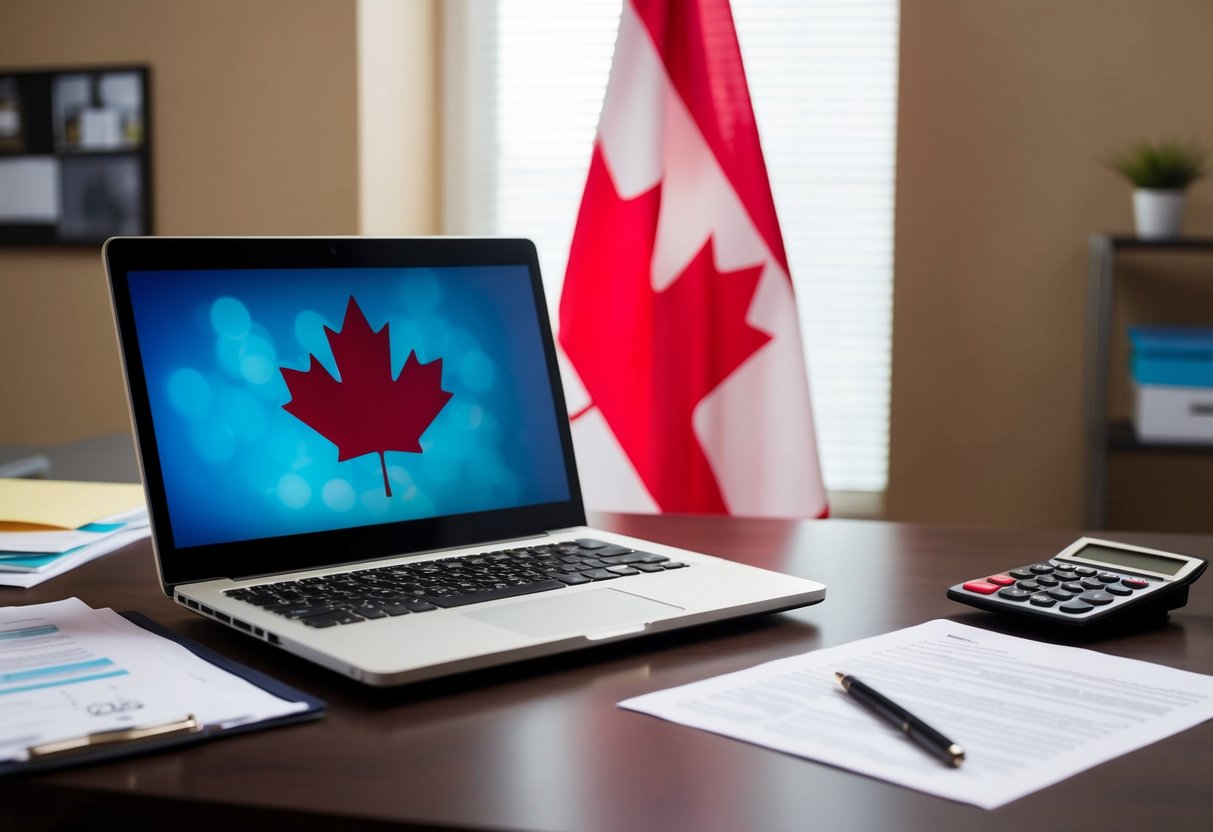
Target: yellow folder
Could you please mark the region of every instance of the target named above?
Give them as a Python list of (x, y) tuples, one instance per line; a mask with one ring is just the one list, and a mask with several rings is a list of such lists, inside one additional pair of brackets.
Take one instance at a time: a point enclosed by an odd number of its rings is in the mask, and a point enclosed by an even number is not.
[(0, 478), (0, 531), (31, 531), (55, 529), (74, 529), (103, 518), (139, 507), (146, 503), (142, 484), (51, 480), (28, 478)]

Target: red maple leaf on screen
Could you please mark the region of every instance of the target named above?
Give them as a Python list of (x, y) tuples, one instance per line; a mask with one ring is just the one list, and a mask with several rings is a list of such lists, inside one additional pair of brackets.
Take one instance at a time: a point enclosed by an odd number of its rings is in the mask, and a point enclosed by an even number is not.
[(282, 407), (338, 446), (338, 462), (375, 452), (380, 456), (386, 496), (392, 496), (384, 456), (387, 451), (421, 453), (420, 437), (453, 395), (441, 388), (442, 358), (422, 364), (411, 350), (398, 378), (392, 379), (389, 324), (374, 332), (354, 298), (350, 298), (340, 333), (324, 327), (341, 379), (337, 380), (311, 355), (307, 371), (280, 368), (292, 399)]

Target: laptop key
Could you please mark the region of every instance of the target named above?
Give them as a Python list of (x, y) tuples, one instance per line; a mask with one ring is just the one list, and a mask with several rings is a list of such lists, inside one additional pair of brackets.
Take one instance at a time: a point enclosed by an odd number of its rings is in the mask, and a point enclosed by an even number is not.
[(586, 577), (579, 573), (563, 573), (552, 576), (557, 580), (569, 585), (581, 584), (586, 583), (590, 583), (591, 579)]
[(662, 556), (644, 552), (634, 551), (623, 555), (607, 556), (599, 556), (601, 561), (611, 564), (633, 564), (639, 562), (654, 562), (647, 559), (654, 558), (666, 559)]
[(347, 624), (365, 620), (360, 616), (344, 610), (336, 610), (328, 614), (312, 616), (302, 619), (302, 623), (308, 626), (319, 628), (324, 628), (338, 624)]
[(627, 554), (635, 551), (629, 548), (613, 544), (610, 544), (602, 548), (595, 550), (593, 554), (596, 557), (603, 558)]
[(595, 581), (611, 579), (620, 577), (620, 574), (602, 568), (586, 570), (579, 573)]
[(635, 575), (641, 573), (636, 569), (627, 565), (617, 565), (608, 567), (608, 571), (613, 572), (619, 575)]
[(632, 567), (642, 572), (652, 573), (655, 572), (661, 572), (665, 570), (661, 565), (657, 564), (639, 562), (632, 564)]
[(334, 607), (328, 604), (321, 604), (317, 605), (283, 605), (277, 608), (269, 607), (267, 610), (288, 618), (297, 619), (310, 617), (327, 614), (335, 611)]

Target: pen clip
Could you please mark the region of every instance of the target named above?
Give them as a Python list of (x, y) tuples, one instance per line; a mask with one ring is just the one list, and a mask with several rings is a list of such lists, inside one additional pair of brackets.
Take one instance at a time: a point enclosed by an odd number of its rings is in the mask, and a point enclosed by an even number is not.
[(182, 719), (159, 725), (116, 729), (98, 732), (82, 736), (47, 742), (27, 748), (27, 752), (31, 760), (103, 746), (152, 738), (163, 737), (200, 732), (203, 724), (193, 715), (189, 715)]

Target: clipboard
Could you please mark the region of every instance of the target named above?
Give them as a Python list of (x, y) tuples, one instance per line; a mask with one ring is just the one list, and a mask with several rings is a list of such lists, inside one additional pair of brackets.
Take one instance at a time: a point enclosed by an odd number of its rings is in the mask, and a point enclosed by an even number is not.
[(176, 634), (139, 612), (127, 611), (119, 613), (134, 624), (184, 647), (198, 657), (282, 699), (306, 703), (307, 709), (279, 717), (223, 728), (202, 726), (191, 717), (169, 725), (98, 734), (48, 745), (27, 761), (0, 761), (0, 777), (31, 774), (150, 753), (189, 745), (223, 737), (319, 719), (325, 715), (327, 708), (325, 701), (285, 684), (262, 672), (227, 658), (201, 644)]

